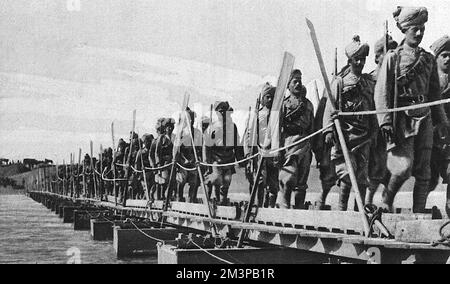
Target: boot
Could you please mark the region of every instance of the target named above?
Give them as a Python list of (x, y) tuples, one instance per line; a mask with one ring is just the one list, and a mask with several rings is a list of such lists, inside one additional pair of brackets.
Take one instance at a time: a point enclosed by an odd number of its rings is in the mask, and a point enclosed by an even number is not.
[(395, 197), (397, 193), (405, 181), (405, 179), (401, 177), (397, 176), (391, 176), (391, 178), (387, 186), (383, 192), (383, 196), (382, 197), (383, 203), (382, 208), (386, 209), (389, 213), (394, 213), (394, 209), (393, 205)]
[(416, 180), (414, 189), (413, 194), (413, 213), (425, 213), (425, 211), (427, 200), (429, 193), (428, 189), (429, 185), (429, 181), (420, 181)]
[(322, 183), (322, 191), (319, 198), (316, 202), (316, 207), (320, 210), (324, 210), (325, 208), (326, 203), (326, 199), (328, 195), (332, 188), (332, 186), (325, 184)]
[(339, 201), (338, 206), (338, 210), (341, 211), (347, 211), (348, 203), (351, 189), (351, 185), (348, 184), (343, 181), (341, 181), (340, 188)]
[(277, 196), (276, 194), (269, 193), (268, 198), (268, 207), (271, 208), (275, 208), (276, 204)]
[(365, 204), (368, 205), (374, 204), (373, 203), (373, 199), (376, 192), (379, 186), (379, 183), (371, 181), (369, 185), (365, 200)]
[(306, 190), (296, 190), (294, 193), (294, 209), (305, 209), (305, 204)]

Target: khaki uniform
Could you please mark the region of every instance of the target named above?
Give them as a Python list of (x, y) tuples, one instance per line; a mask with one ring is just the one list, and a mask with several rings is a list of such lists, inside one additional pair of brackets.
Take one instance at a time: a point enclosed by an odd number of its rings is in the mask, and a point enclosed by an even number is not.
[[(279, 205), (282, 208), (290, 208), (291, 204), (291, 198), (292, 192), (294, 192), (295, 202), (295, 208), (303, 208), (306, 194), (306, 190), (308, 187), (307, 182), (310, 170), (310, 166), (312, 159), (311, 145), (310, 141), (306, 141), (293, 147), (289, 148), (281, 153), (282, 159), (282, 166), (279, 173), (280, 198)], [(303, 87), (303, 92), (302, 96), (296, 96), (290, 93), (285, 98), (283, 106), (283, 112), (281, 126), (282, 128), (280, 146), (283, 147), (297, 142), (314, 132), (314, 109), (312, 104), (306, 97), (306, 88)]]
[[(205, 147), (207, 162), (216, 165), (232, 163), (243, 158), (243, 150), (240, 144), (240, 140), (236, 125), (232, 122), (231, 117), (227, 117), (226, 122), (219, 120), (210, 125), (206, 131), (205, 140)], [(206, 183), (210, 183), (215, 189), (215, 195), (218, 202), (222, 199), (222, 204), (227, 204), (228, 190), (232, 180), (232, 175), (235, 174), (235, 165), (224, 167), (212, 166), (212, 173), (207, 176), (205, 180)]]
[[(430, 108), (424, 108), (397, 113), (397, 119), (394, 123), (392, 113), (378, 114), (378, 119), (380, 126), (391, 125), (395, 128), (395, 142), (387, 145), (388, 152), (387, 167), (391, 175), (388, 186), (383, 195), (383, 202), (391, 211), (395, 195), (406, 180), (412, 175), (416, 178), (413, 197), (413, 211), (419, 213), (424, 211), (431, 173), (430, 166), (431, 152), (433, 144), (433, 126), (447, 121), (442, 105)], [(409, 106), (439, 100), (440, 96), (439, 78), (436, 63), (434, 56), (422, 49), (410, 50), (401, 45), (395, 50), (387, 53), (380, 69), (375, 90), (375, 100), (377, 109), (393, 108), (395, 79), (398, 83), (398, 107)], [(395, 76), (397, 68), (397, 79)]]
[[(263, 166), (262, 164), (261, 176), (258, 182), (257, 202), (259, 207), (274, 207), (279, 189), (279, 182), (278, 180), (279, 170), (275, 164), (273, 158), (266, 157)], [(258, 146), (261, 147), (264, 143), (270, 116), (270, 109), (264, 107), (258, 111), (258, 121), (257, 125), (254, 124), (249, 130), (244, 141), (244, 153), (246, 156), (250, 156), (258, 152)], [(256, 166), (261, 158), (261, 156), (253, 159), (252, 162), (254, 166), (253, 168), (256, 172)], [(250, 141), (256, 136), (257, 141)], [(257, 173), (252, 172), (252, 177)], [(256, 145), (251, 145), (253, 143)], [(257, 131), (257, 133), (253, 132)]]
[[(172, 156), (174, 136), (173, 134), (170, 138), (168, 135), (161, 135), (156, 139), (155, 152), (155, 162), (157, 167), (159, 167), (170, 164), (174, 158)], [(162, 170), (159, 170), (155, 177), (155, 181), (163, 187), (159, 189), (162, 191), (158, 196), (161, 195), (162, 198), (165, 198), (165, 194), (166, 186), (169, 181), (170, 175), (170, 168), (166, 168)]]
[[(375, 116), (344, 116), (340, 118), (342, 128), (347, 145), (360, 192), (363, 199), (368, 185), (368, 167), (370, 144), (377, 129), (377, 124)], [(374, 82), (369, 74), (363, 74), (359, 77), (349, 72), (341, 77), (336, 77), (332, 84), (332, 90), (336, 103), (335, 108), (343, 112), (355, 112), (373, 110), (374, 106), (373, 98)], [(335, 163), (338, 182), (341, 189), (339, 201), (339, 210), (346, 211), (351, 187), (351, 182), (345, 160), (339, 143), (332, 148), (331, 155), (332, 159)], [(326, 106), (323, 125), (328, 125), (333, 122), (332, 115), (332, 107), (330, 102), (328, 101)], [(326, 134), (333, 130), (331, 129), (324, 132)]]
[[(196, 168), (194, 150), (195, 150), (198, 158), (200, 159), (202, 155), (201, 151), (202, 139), (203, 139), (202, 134), (200, 130), (196, 128), (192, 128), (192, 133), (194, 137), (194, 147), (193, 147), (189, 129), (185, 128), (181, 134), (180, 159), (179, 163), (186, 169), (178, 168), (178, 171), (176, 177), (178, 184), (178, 201), (184, 201), (183, 191), (186, 184), (190, 185), (189, 186), (188, 202), (192, 203), (196, 202), (197, 196), (197, 192), (200, 182), (198, 174), (198, 170)], [(191, 169), (193, 170), (186, 170)]]
[[(313, 144), (312, 147), (320, 174), (320, 178), (322, 187), (322, 191), (320, 196), (316, 203), (317, 209), (324, 209), (327, 197), (333, 186), (336, 185), (337, 179), (335, 163), (331, 159), (331, 148), (326, 145), (324, 139), (323, 133), (320, 133), (312, 139)], [(314, 131), (319, 130), (324, 127), (323, 122), (324, 113), (326, 104), (328, 99), (325, 95), (320, 101), (317, 110), (315, 117), (314, 124)]]
[[(135, 167), (138, 171), (142, 171), (145, 170), (145, 174), (144, 178), (144, 173), (140, 173), (137, 175), (138, 179), (141, 183), (141, 186), (142, 190), (148, 189), (147, 190), (150, 196), (149, 192), (154, 182), (154, 172), (152, 171), (146, 170), (145, 169), (145, 168), (149, 168), (151, 167), (149, 158), (149, 154), (150, 150), (144, 147), (137, 152), (136, 157)], [(141, 197), (145, 196), (143, 192), (142, 191), (143, 196), (141, 196)]]

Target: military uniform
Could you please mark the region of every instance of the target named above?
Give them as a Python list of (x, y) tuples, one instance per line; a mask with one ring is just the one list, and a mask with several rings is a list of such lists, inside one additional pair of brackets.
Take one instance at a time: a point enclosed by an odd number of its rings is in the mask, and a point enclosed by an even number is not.
[[(434, 190), (438, 184), (439, 176), (443, 179), (442, 183), (447, 185), (447, 194), (446, 211), (448, 216), (450, 217), (450, 137), (449, 135), (442, 137), (437, 129), (435, 129), (434, 137), (434, 141), (431, 160), (431, 172), (430, 187), (429, 185), (430, 192)], [(442, 70), (438, 68), (439, 79), (440, 83), (441, 97), (443, 99), (450, 99), (450, 87), (448, 71)], [(441, 53), (446, 52), (446, 57), (450, 49), (450, 37), (446, 35), (442, 37), (432, 44), (431, 48), (436, 56), (439, 57)], [(450, 104), (445, 104), (444, 108), (447, 118), (450, 119)]]
[[(279, 186), (280, 190), (279, 207), (289, 209), (291, 205), (291, 196), (294, 191), (295, 203), (295, 208), (299, 209), (303, 207), (308, 186), (307, 184), (312, 158), (311, 145), (309, 140), (289, 148), (280, 153), (281, 168), (279, 172)], [(301, 94), (295, 95), (289, 92), (284, 100), (281, 124), (282, 129), (281, 133), (280, 146), (283, 147), (297, 142), (314, 132), (314, 109), (312, 104), (306, 97), (306, 89), (303, 85)]]
[[(275, 163), (274, 159), (266, 156), (262, 165), (261, 176), (258, 182), (257, 202), (259, 207), (270, 207), (274, 209), (279, 189), (279, 182), (278, 180), (279, 170)], [(258, 119), (257, 123), (254, 123), (246, 134), (244, 141), (244, 153), (246, 157), (253, 155), (259, 151), (258, 147), (262, 147), (265, 139), (271, 111), (267, 106), (263, 106), (258, 112), (258, 117), (253, 119)], [(256, 167), (250, 168), (251, 165), (256, 165), (262, 157), (258, 156), (246, 165), (249, 169), (246, 171), (251, 175), (249, 180), (251, 181), (250, 185), (253, 186), (253, 176), (255, 175)], [(267, 83), (263, 88), (262, 95), (263, 99), (269, 95), (273, 98), (276, 88)], [(252, 141), (253, 137), (255, 137), (257, 141)]]
[[(350, 152), (351, 161), (356, 177), (358, 185), (362, 198), (364, 198), (366, 189), (368, 185), (368, 167), (370, 143), (377, 128), (376, 120), (374, 116), (345, 116), (340, 119), (345, 139)], [(332, 90), (336, 103), (335, 108), (343, 112), (354, 112), (365, 111), (374, 109), (373, 95), (374, 83), (370, 74), (364, 74), (357, 76), (350, 72), (347, 72), (333, 81), (332, 86)], [(339, 201), (339, 210), (347, 210), (348, 199), (351, 189), (351, 182), (341, 147), (338, 144), (333, 147), (331, 156), (336, 165), (336, 171), (339, 185), (341, 189)], [(328, 125), (333, 122), (331, 102), (327, 102), (323, 124)], [(327, 133), (334, 130), (326, 130), (325, 133)]]
[[(388, 186), (383, 195), (383, 201), (386, 207), (392, 210), (393, 201), (396, 194), (405, 181), (412, 175), (416, 178), (413, 197), (413, 212), (424, 212), (430, 177), (431, 177), (430, 166), (431, 153), (433, 142), (433, 124), (448, 123), (442, 105), (431, 108), (424, 108), (401, 112), (397, 113), (397, 120), (393, 121), (393, 113), (378, 114), (378, 120), (381, 127), (390, 125), (396, 129), (394, 143), (388, 143), (388, 151), (387, 166), (391, 176)], [(439, 77), (434, 56), (419, 47), (414, 49), (402, 44), (394, 51), (387, 54), (380, 69), (375, 90), (376, 109), (385, 109), (393, 107), (395, 79), (397, 80), (398, 92), (398, 107), (416, 105), (440, 99)]]
[[(240, 140), (236, 125), (233, 122), (230, 115), (229, 115), (232, 109), (227, 102), (216, 102), (215, 110), (218, 112), (219, 120), (212, 123), (206, 131), (205, 144), (205, 148), (207, 163), (216, 165), (232, 163), (243, 158), (243, 150), (240, 144)], [(212, 166), (212, 172), (206, 178), (205, 182), (211, 184), (215, 189), (215, 194), (217, 202), (225, 205), (228, 201), (228, 190), (232, 180), (232, 176), (235, 172), (235, 165), (223, 167)]]
[[(316, 208), (321, 210), (325, 208), (326, 200), (329, 193), (334, 185), (336, 185), (337, 179), (335, 163), (331, 158), (331, 147), (325, 144), (324, 137), (322, 133), (315, 136), (312, 140), (313, 142), (312, 147), (319, 171), (319, 176), (321, 181), (322, 191), (318, 199), (315, 204)], [(318, 130), (323, 128), (323, 120), (325, 108), (328, 99), (325, 95), (320, 101), (317, 110), (314, 121), (314, 132)]]
[[(373, 138), (370, 148), (369, 159), (369, 166), (368, 170), (369, 176), (369, 184), (365, 202), (367, 204), (373, 204), (373, 198), (380, 184), (383, 184), (386, 188), (389, 177), (386, 165), (387, 163), (387, 158), (386, 143), (382, 135), (382, 132), (378, 129), (377, 134)], [(378, 73), (385, 55), (385, 49), (390, 50), (394, 50), (398, 47), (398, 43), (389, 36), (386, 40), (386, 36), (384, 36), (375, 43), (375, 62), (377, 65), (376, 69), (370, 74), (375, 82), (377, 81)]]
[[(166, 134), (162, 134), (156, 139), (155, 152), (155, 157), (156, 167), (161, 167), (167, 165), (171, 163), (173, 159), (172, 153), (173, 149), (173, 137), (170, 137)], [(157, 182), (160, 186), (161, 194), (159, 194), (164, 200), (165, 196), (165, 192), (167, 188), (167, 184), (169, 181), (170, 171), (169, 167), (162, 170), (159, 170), (156, 179)]]
[[(182, 132), (181, 135), (180, 157), (179, 162), (185, 169), (179, 167), (176, 178), (178, 183), (178, 201), (184, 201), (184, 195), (183, 193), (186, 183), (189, 185), (188, 202), (195, 203), (197, 198), (197, 192), (200, 181), (196, 167), (194, 152), (195, 149), (198, 158), (201, 158), (202, 146), (202, 134), (200, 130), (196, 128), (192, 127), (191, 130), (194, 137), (194, 145), (192, 145), (192, 142), (189, 129), (185, 128)], [(193, 170), (186, 170), (191, 169)]]

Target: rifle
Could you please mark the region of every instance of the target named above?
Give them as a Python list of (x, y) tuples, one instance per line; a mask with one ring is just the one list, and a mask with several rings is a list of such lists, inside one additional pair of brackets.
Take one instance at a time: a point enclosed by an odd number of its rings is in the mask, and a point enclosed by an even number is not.
[[(125, 179), (128, 179), (131, 168), (131, 159), (133, 144), (133, 137), (135, 130), (136, 114), (136, 110), (133, 110), (133, 115), (132, 130), (130, 134), (130, 140), (129, 149), (126, 166), (125, 171)], [(128, 193), (128, 186), (126, 183), (125, 186), (123, 200), (123, 206), (125, 206)], [(124, 157), (125, 159), (125, 154)]]

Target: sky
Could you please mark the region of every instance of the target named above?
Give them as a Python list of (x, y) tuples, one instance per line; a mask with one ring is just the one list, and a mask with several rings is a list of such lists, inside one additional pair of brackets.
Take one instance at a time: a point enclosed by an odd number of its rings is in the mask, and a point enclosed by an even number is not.
[[(322, 86), (319, 69), (305, 20), (307, 16), (315, 25), (328, 73), (331, 74), (334, 63), (334, 49), (338, 48), (338, 63), (341, 68), (346, 60), (343, 50), (356, 33), (372, 47), (377, 40), (383, 36), (384, 21), (388, 19), (391, 35), (400, 42), (402, 35), (395, 26), (392, 13), (397, 5), (427, 6), (430, 16), (422, 46), (427, 50), (434, 40), (448, 33), (450, 5), (445, 1), (427, 0), (339, 0), (246, 0), (138, 0), (130, 1), (106, 0), (2, 0), (0, 4), (0, 144), (0, 156), (17, 160), (29, 157), (68, 162), (70, 153), (89, 152), (89, 141), (93, 141), (95, 154), (101, 146), (110, 147), (112, 143), (111, 126), (113, 121), (115, 142), (121, 137), (126, 138), (132, 126), (132, 110), (137, 109), (136, 129), (140, 133), (154, 133), (156, 118), (163, 116), (175, 116), (186, 91), (191, 95), (190, 105), (199, 112), (206, 114), (210, 104), (218, 100), (228, 100), (237, 111), (233, 116), (240, 130), (243, 129), (249, 106), (253, 106), (262, 84), (268, 81), (275, 84), (280, 70), (283, 53), (287, 51), (295, 56), (295, 67), (303, 71), (304, 82), (311, 89), (311, 81), (315, 80)], [(375, 68), (373, 52), (370, 53), (366, 68), (367, 73)]]

